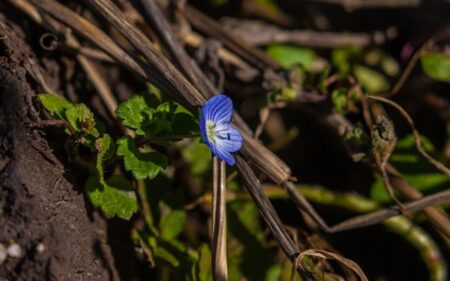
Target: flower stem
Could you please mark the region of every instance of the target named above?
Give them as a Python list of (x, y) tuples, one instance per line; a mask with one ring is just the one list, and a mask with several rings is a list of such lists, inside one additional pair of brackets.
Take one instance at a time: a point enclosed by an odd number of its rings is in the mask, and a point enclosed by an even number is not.
[(212, 231), (211, 235), (212, 243), (212, 256), (213, 278), (214, 281), (224, 281), (228, 280), (227, 264), (226, 243), (226, 163), (215, 156), (213, 158), (213, 179), (212, 202)]

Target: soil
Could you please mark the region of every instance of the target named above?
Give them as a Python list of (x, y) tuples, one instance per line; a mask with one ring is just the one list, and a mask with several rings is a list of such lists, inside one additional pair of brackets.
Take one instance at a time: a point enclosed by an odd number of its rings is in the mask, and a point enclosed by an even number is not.
[(23, 40), (19, 35), (24, 33), (0, 23), (0, 243), (6, 248), (13, 243), (19, 245), (21, 250), (20, 257), (8, 257), (0, 266), (0, 280), (16, 281), (24, 280), (28, 281), (65, 280), (120, 280), (114, 268), (110, 247), (106, 243), (107, 226), (104, 219), (86, 205), (86, 199), (77, 183), (71, 180), (71, 172), (65, 170), (50, 148), (41, 130), (34, 128), (32, 124), (39, 121), (35, 104), (37, 84), (32, 77), (36, 77), (37, 70), (32, 63), (34, 56)]

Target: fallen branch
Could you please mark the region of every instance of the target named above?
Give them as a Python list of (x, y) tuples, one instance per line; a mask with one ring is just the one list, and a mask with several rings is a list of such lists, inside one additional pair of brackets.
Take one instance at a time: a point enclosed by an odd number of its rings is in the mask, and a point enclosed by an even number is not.
[(344, 47), (351, 46), (366, 47), (372, 45), (380, 45), (386, 42), (390, 36), (384, 32), (376, 31), (371, 34), (361, 33), (346, 33), (322, 32), (307, 30), (285, 30), (261, 21), (249, 20), (240, 20), (232, 18), (226, 18), (221, 21), (225, 30), (242, 38), (249, 44), (255, 46), (262, 46), (277, 43), (286, 43), (295, 44), (308, 47), (329, 48)]

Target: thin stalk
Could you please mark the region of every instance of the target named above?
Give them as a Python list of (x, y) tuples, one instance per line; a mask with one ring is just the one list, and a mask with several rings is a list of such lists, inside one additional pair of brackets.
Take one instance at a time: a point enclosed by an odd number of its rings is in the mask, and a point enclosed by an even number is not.
[(215, 156), (213, 158), (213, 179), (212, 202), (212, 231), (211, 235), (212, 243), (212, 256), (213, 278), (214, 281), (224, 281), (228, 280), (227, 264), (226, 241), (226, 165), (224, 161), (219, 159)]

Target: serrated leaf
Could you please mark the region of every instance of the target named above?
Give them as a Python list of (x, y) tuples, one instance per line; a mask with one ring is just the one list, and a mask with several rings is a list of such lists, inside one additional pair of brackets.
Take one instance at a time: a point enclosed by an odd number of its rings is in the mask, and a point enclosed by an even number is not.
[(129, 137), (124, 137), (117, 141), (117, 156), (123, 156), (124, 160), (125, 168), (127, 171), (131, 171), (136, 179), (141, 180), (146, 179), (144, 178), (152, 179), (157, 176), (159, 172), (167, 167), (167, 158), (163, 155), (157, 152), (151, 152), (143, 153), (139, 152), (133, 140)]
[[(149, 108), (145, 101), (144, 97), (139, 95), (140, 96), (134, 96), (128, 100), (120, 104), (115, 111), (118, 116), (123, 119), (122, 123), (129, 128), (138, 129), (141, 127), (141, 123), (146, 119), (142, 113)], [(147, 116), (152, 112), (147, 110)]]
[(185, 136), (190, 135), (194, 135), (199, 133), (199, 126), (197, 122), (194, 117), (190, 114), (189, 114), (182, 112), (178, 112), (180, 113), (175, 113), (172, 124), (172, 128), (173, 134), (178, 135), (183, 135)]
[(167, 214), (162, 217), (160, 221), (159, 226), (161, 233), (161, 237), (166, 240), (171, 240), (175, 238), (180, 234), (183, 229), (183, 227), (185, 220), (186, 215), (184, 210), (172, 210)]
[[(169, 144), (172, 140), (178, 140), (176, 136), (180, 135), (180, 139), (184, 137), (189, 137), (189, 134), (194, 134), (198, 133), (198, 127), (197, 123), (192, 115), (186, 113), (181, 106), (170, 102), (163, 103), (154, 108), (149, 107), (149, 103), (145, 97), (141, 96), (134, 96), (134, 97), (120, 105), (116, 111), (116, 112), (123, 120), (123, 125), (136, 130), (137, 135), (142, 135), (151, 140), (155, 139), (156, 142), (162, 145)], [(165, 141), (158, 141), (159, 138)], [(170, 139), (172, 135), (174, 138)]]
[(422, 67), (425, 73), (431, 78), (437, 81), (447, 82), (450, 83), (450, 56), (445, 55), (441, 53), (427, 53), (421, 56), (421, 61)]
[(378, 72), (374, 70), (364, 66), (360, 65), (355, 65), (353, 71), (355, 76), (361, 85), (364, 89), (371, 93), (378, 93), (386, 91), (389, 89), (389, 85), (388, 81), (385, 76)]
[(73, 104), (66, 100), (53, 94), (39, 94), (39, 98), (44, 107), (56, 118), (65, 120), (66, 118), (65, 111), (73, 107)]
[(105, 215), (110, 218), (116, 216), (117, 216), (128, 221), (137, 210), (137, 202), (135, 194), (131, 187), (130, 183), (124, 178), (120, 176), (114, 176), (102, 184), (99, 177), (90, 177), (87, 182), (85, 188), (89, 198), (93, 205), (100, 208)]
[(315, 52), (311, 49), (298, 47), (296, 46), (280, 44), (273, 44), (268, 47), (266, 51), (269, 56), (273, 59), (279, 63), (285, 68), (290, 68), (296, 64), (300, 64), (306, 68), (309, 68), (313, 63), (316, 56)]
[(66, 110), (66, 115), (67, 119), (75, 130), (85, 132), (86, 134), (90, 134), (95, 137), (100, 136), (96, 128), (96, 124), (95, 119), (93, 114), (87, 106), (83, 104), (75, 104)]

